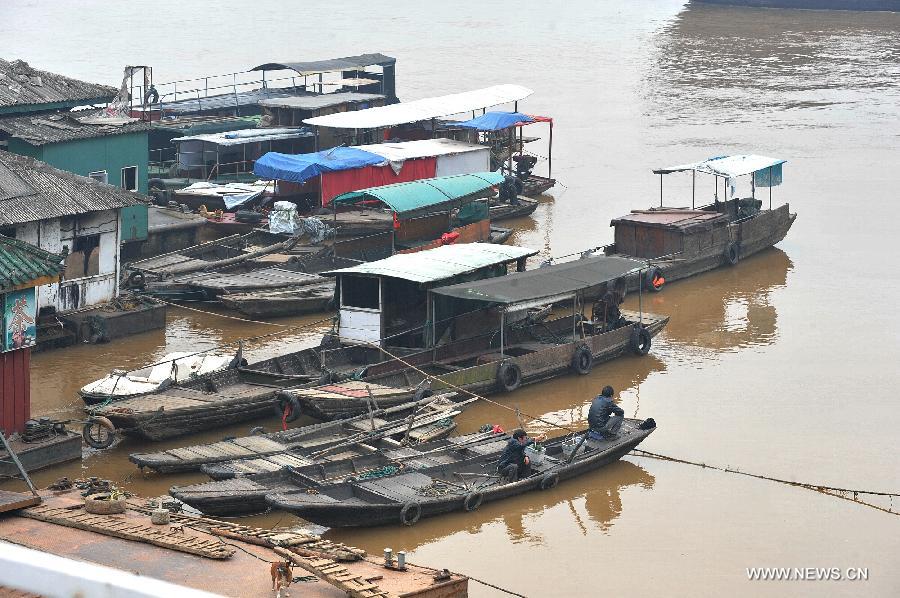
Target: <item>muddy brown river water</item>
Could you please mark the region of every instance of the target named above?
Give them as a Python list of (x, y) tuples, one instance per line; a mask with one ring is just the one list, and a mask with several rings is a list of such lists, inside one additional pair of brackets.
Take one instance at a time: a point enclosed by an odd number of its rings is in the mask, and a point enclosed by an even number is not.
[[(64, 10), (51, 4), (11, 0), (0, 3), (0, 57), (25, 59), (40, 68), (116, 85), (123, 64), (152, 64), (158, 81), (239, 70), (272, 60), (315, 59), (378, 51), (398, 57), (398, 95), (407, 100), (509, 82), (536, 90), (519, 108), (555, 117), (553, 173), (562, 183), (531, 217), (516, 223), (514, 242), (556, 256), (611, 242), (610, 218), (658, 202), (658, 180), (649, 169), (726, 153), (757, 153), (787, 158), (784, 184), (774, 189), (774, 203), (789, 202), (799, 219), (780, 246), (721, 270), (672, 284), (644, 302), (646, 309), (671, 315), (671, 322), (645, 358), (627, 356), (581, 377), (570, 376), (521, 389), (503, 401), (561, 425), (583, 424), (590, 400), (605, 383), (614, 386), (626, 414), (655, 418), (660, 428), (641, 448), (671, 456), (790, 480), (890, 492), (900, 492), (900, 417), (896, 389), (900, 384), (896, 205), (900, 173), (900, 14), (736, 9), (665, 0), (546, 3), (421, 3), (402, 0), (386, 6), (358, 3), (221, 2), (204, 8), (168, 0), (113, 5), (92, 0)], [(326, 535), (378, 552), (385, 546), (409, 551), (411, 560), (471, 574), (530, 596), (900, 595), (900, 517), (804, 489), (677, 463), (629, 455), (619, 463), (552, 489), (404, 528), (329, 531)], [(275, 329), (172, 308), (167, 329), (103, 345), (78, 347), (33, 356), (33, 413), (65, 417), (79, 415), (77, 388), (117, 367), (136, 367), (173, 350), (198, 349)], [(127, 460), (128, 453), (149, 446), (128, 439), (108, 451), (35, 475), (41, 485), (61, 476), (105, 476), (144, 496), (201, 476), (141, 476)], [(748, 581), (747, 567), (868, 568), (868, 581)], [(480, 403), (460, 416), (461, 432), (472, 431), (485, 422), (516, 424), (510, 412)], [(317, 341), (320, 330), (310, 329), (249, 346), (252, 358)], [(254, 423), (243, 424), (155, 446), (179, 446), (245, 433)], [(683, 205), (690, 200), (690, 177), (666, 186)], [(267, 525), (295, 523), (290, 516), (274, 512), (249, 519)], [(496, 591), (472, 584), (472, 596), (496, 595)], [(698, 186), (698, 197), (712, 199), (712, 184)], [(279, 320), (288, 325), (315, 319)], [(900, 504), (877, 503), (900, 512)]]

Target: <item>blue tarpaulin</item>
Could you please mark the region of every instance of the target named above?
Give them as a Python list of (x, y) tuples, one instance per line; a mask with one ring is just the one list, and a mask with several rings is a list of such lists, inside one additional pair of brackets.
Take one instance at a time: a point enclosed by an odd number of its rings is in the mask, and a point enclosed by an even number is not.
[(357, 169), (372, 165), (384, 164), (386, 161), (384, 157), (362, 150), (350, 147), (338, 147), (329, 150), (306, 154), (285, 154), (274, 152), (267, 153), (256, 161), (254, 167), (254, 175), (264, 178), (302, 183), (325, 172), (330, 172)]
[(519, 123), (527, 123), (534, 122), (533, 118), (525, 114), (516, 112), (510, 112), (490, 111), (476, 118), (458, 123), (454, 123), (458, 126), (476, 129), (482, 131), (492, 131), (505, 129), (513, 126)]

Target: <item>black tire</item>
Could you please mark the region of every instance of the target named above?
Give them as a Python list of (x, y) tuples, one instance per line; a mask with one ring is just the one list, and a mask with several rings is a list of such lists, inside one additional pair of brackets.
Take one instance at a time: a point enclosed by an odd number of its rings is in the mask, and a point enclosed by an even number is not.
[(471, 512), (477, 510), (481, 504), (483, 499), (482, 493), (475, 491), (476, 492), (471, 492), (466, 495), (463, 502), (463, 506), (466, 511)]
[(82, 436), (86, 444), (95, 449), (105, 449), (110, 447), (115, 441), (115, 428), (111, 421), (104, 417), (91, 417), (83, 427), (82, 432)]
[(559, 477), (557, 473), (552, 472), (546, 474), (541, 478), (540, 485), (540, 490), (548, 490), (556, 487), (559, 481)]
[(246, 223), (258, 223), (262, 221), (265, 217), (263, 214), (249, 210), (239, 210), (235, 212), (235, 220), (239, 222)]
[(571, 367), (573, 371), (580, 375), (586, 375), (590, 373), (593, 365), (593, 355), (591, 349), (585, 344), (580, 344), (575, 349), (571, 362)]
[(411, 526), (418, 522), (422, 514), (422, 509), (420, 503), (416, 502), (406, 502), (403, 506), (400, 512), (400, 520), (403, 525)]
[(498, 389), (504, 392), (511, 392), (515, 390), (521, 385), (522, 379), (521, 369), (516, 363), (505, 361), (498, 366), (496, 376), (496, 382)]
[(725, 249), (724, 256), (726, 263), (732, 266), (736, 265), (739, 261), (740, 257), (739, 245), (735, 242), (730, 242)]
[(661, 291), (665, 283), (665, 280), (660, 269), (656, 266), (649, 268), (645, 275), (644, 282), (644, 289), (650, 292), (657, 292)]
[[(294, 396), (285, 392), (279, 392), (273, 404), (273, 409), (279, 419), (283, 418), (286, 423), (296, 421), (302, 414), (301, 406), (299, 400)], [(289, 409), (287, 415), (284, 413)]]
[(635, 355), (641, 356), (645, 355), (649, 352), (651, 344), (651, 337), (648, 331), (643, 326), (635, 326), (632, 332), (629, 344), (632, 351)]
[(126, 285), (130, 287), (137, 288), (139, 287), (142, 288), (145, 286), (145, 275), (139, 271), (135, 271), (130, 274), (126, 280)]

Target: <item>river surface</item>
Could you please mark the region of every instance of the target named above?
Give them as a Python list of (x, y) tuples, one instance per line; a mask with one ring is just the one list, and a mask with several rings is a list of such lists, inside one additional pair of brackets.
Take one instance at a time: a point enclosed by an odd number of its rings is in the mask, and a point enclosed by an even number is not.
[[(556, 256), (611, 242), (610, 218), (658, 203), (659, 180), (649, 169), (727, 153), (758, 153), (787, 159), (784, 184), (774, 189), (775, 206), (788, 201), (798, 220), (780, 246), (726, 268), (673, 284), (645, 301), (645, 308), (672, 316), (647, 357), (628, 357), (595, 368), (587, 377), (570, 376), (521, 389), (503, 401), (563, 425), (583, 424), (589, 402), (604, 384), (611, 384), (628, 416), (654, 417), (660, 426), (641, 448), (670, 456), (790, 480), (878, 491), (900, 492), (900, 445), (897, 227), (888, 216), (896, 212), (900, 157), (900, 14), (737, 9), (663, 0), (546, 3), (304, 2), (135, 3), (3, 1), (0, 5), (0, 57), (25, 59), (37, 67), (116, 86), (124, 64), (151, 64), (157, 81), (236, 71), (276, 60), (308, 60), (378, 51), (397, 57), (398, 96), (409, 100), (503, 83), (519, 83), (536, 91), (519, 109), (554, 116), (553, 174), (561, 183), (533, 216), (519, 223), (513, 242)], [(900, 595), (900, 517), (798, 487), (666, 461), (629, 456), (619, 463), (555, 488), (404, 528), (328, 531), (328, 536), (380, 553), (384, 546), (410, 551), (410, 560), (470, 574), (530, 596)], [(83, 346), (33, 356), (33, 413), (66, 417), (79, 415), (77, 388), (117, 367), (136, 367), (173, 350), (195, 349), (277, 330), (172, 308), (167, 328), (100, 346)], [(128, 439), (105, 453), (87, 454), (83, 464), (58, 467), (34, 476), (43, 485), (63, 475), (108, 477), (148, 497), (202, 476), (141, 476), (126, 459), (129, 452), (150, 447)], [(868, 568), (868, 581), (747, 581), (747, 567)], [(319, 339), (314, 328), (250, 344), (250, 357), (262, 357)], [(461, 431), (468, 432), (487, 422), (516, 425), (509, 411), (481, 403), (460, 416)], [(247, 432), (252, 422), (161, 445), (191, 444)], [(690, 202), (690, 177), (671, 176), (669, 206)], [(250, 520), (267, 525), (295, 523), (288, 515), (273, 512)], [(701, 181), (697, 197), (712, 199), (712, 182)], [(472, 596), (496, 595), (496, 591), (472, 583)], [(876, 502), (897, 512), (900, 503)]]

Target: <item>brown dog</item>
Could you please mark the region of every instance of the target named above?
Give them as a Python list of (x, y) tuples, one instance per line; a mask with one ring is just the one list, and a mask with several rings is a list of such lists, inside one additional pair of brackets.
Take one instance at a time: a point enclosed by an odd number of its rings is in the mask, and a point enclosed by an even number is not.
[[(277, 598), (281, 598), (282, 594), (282, 590), (290, 586), (293, 578), (292, 571), (293, 564), (290, 562), (273, 562), (270, 570), (272, 579), (273, 589), (276, 593)], [(285, 590), (285, 596), (289, 595)]]

